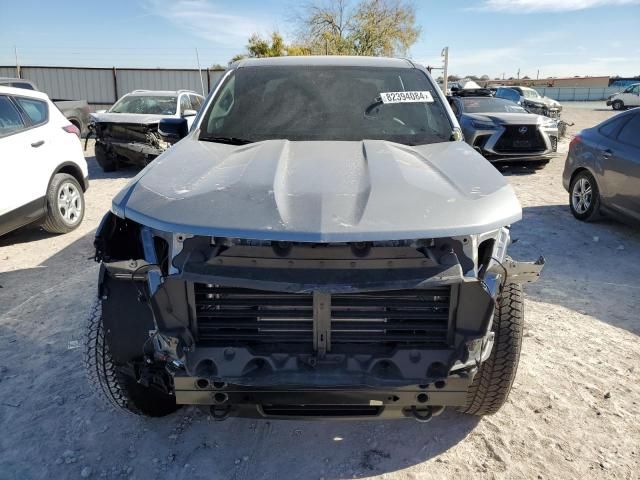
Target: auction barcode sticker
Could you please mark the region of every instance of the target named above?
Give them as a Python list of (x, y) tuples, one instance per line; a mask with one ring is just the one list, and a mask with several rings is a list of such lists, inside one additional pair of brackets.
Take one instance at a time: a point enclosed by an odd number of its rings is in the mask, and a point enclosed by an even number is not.
[(384, 92), (380, 93), (380, 98), (384, 104), (401, 103), (430, 103), (434, 102), (432, 95), (429, 91), (404, 91), (400, 92)]

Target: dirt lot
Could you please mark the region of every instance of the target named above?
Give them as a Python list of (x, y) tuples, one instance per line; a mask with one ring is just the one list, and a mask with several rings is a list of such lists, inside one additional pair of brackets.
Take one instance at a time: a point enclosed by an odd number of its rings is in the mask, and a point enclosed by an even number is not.
[[(26, 228), (0, 239), (0, 431), (0, 479), (35, 478), (315, 479), (372, 478), (398, 479), (483, 478), (640, 478), (640, 284), (640, 231), (611, 221), (583, 225), (570, 215), (560, 177), (565, 156), (561, 156), (540, 172), (506, 171), (524, 207), (524, 219), (512, 229), (518, 241), (510, 251), (515, 258), (534, 259), (542, 253), (548, 261), (542, 280), (526, 289), (527, 326), (519, 372), (509, 402), (498, 414), (481, 420), (449, 411), (425, 425), (410, 421), (382, 422), (276, 422), (233, 419), (215, 424), (205, 412), (189, 407), (167, 418), (152, 420), (124, 416), (106, 409), (91, 395), (83, 375), (78, 339), (95, 292), (97, 266), (92, 260), (92, 233), (114, 194), (134, 175), (134, 170), (103, 175), (89, 155), (92, 183), (87, 195), (87, 214), (81, 229), (65, 236), (51, 236), (36, 228)], [(565, 119), (576, 122), (570, 134), (612, 115), (591, 105), (575, 105), (566, 109)], [(566, 153), (568, 140), (560, 146)]]

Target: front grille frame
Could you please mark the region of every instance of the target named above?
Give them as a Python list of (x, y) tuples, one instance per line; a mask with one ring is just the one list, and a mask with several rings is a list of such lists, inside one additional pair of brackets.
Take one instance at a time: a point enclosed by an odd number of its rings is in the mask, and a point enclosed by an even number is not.
[[(493, 150), (499, 153), (515, 153), (524, 154), (531, 153), (531, 154), (543, 152), (547, 150), (547, 145), (540, 129), (537, 125), (504, 125), (504, 130), (500, 136), (496, 141)], [(532, 146), (522, 147), (516, 147), (513, 142), (524, 139), (532, 142)], [(521, 135), (518, 130), (524, 126), (528, 129), (526, 135)]]
[[(188, 289), (193, 323), (193, 331), (198, 345), (209, 346), (248, 347), (254, 351), (270, 347), (283, 349), (288, 352), (311, 353), (362, 351), (374, 346), (387, 352), (398, 348), (447, 349), (453, 345), (458, 288), (456, 284), (422, 289), (344, 293), (322, 296), (330, 298), (330, 320), (325, 327), (314, 314), (313, 294), (299, 294), (226, 287), (221, 286), (201, 288), (209, 284), (191, 283)], [(233, 298), (216, 298), (216, 295), (231, 292), (258, 296), (265, 304), (250, 311), (241, 307), (236, 310), (223, 310), (203, 301), (203, 296), (213, 294), (212, 303), (218, 301), (220, 306), (236, 306)], [(294, 302), (298, 308), (299, 318), (283, 316), (276, 302), (285, 299), (283, 305)], [(326, 346), (318, 345), (319, 331), (324, 328)], [(296, 333), (286, 332), (287, 327), (299, 329)], [(230, 319), (240, 324), (235, 326), (229, 324)], [(407, 305), (401, 305), (403, 299), (407, 299)], [(248, 331), (240, 335), (236, 332), (244, 330)], [(386, 299), (391, 299), (388, 305), (384, 305)], [(251, 313), (245, 315), (236, 312)]]

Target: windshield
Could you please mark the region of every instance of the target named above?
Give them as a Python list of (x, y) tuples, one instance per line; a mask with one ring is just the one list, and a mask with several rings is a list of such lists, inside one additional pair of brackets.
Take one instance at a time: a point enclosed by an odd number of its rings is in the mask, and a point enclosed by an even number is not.
[(120, 99), (108, 112), (113, 113), (152, 114), (163, 115), (175, 115), (177, 106), (177, 97), (173, 96), (133, 95), (129, 95)]
[(522, 92), (523, 90), (523, 96), (526, 98), (540, 98), (540, 96), (536, 90), (530, 89), (524, 89), (523, 87)]
[(452, 135), (452, 126), (446, 111), (427, 76), (419, 70), (375, 67), (266, 66), (262, 67), (241, 67), (230, 74), (205, 114), (201, 126), (200, 140), (222, 141), (232, 139), (236, 144), (270, 139), (359, 141), (365, 139), (378, 139), (413, 145), (449, 141)]
[(508, 100), (496, 98), (464, 98), (462, 100), (464, 112), (469, 113), (489, 113), (487, 112), (498, 113), (504, 112), (513, 113), (526, 113), (525, 109), (513, 102)]

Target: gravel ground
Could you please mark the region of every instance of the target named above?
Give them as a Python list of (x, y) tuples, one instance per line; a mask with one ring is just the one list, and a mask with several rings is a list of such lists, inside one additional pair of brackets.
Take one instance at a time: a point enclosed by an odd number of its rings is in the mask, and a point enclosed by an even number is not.
[[(378, 422), (278, 422), (232, 419), (215, 424), (205, 411), (190, 407), (164, 419), (143, 419), (111, 412), (92, 396), (83, 376), (80, 345), (82, 326), (94, 296), (98, 266), (92, 261), (92, 235), (112, 196), (136, 173), (130, 170), (104, 175), (88, 152), (92, 183), (87, 195), (87, 214), (80, 229), (64, 236), (52, 236), (32, 226), (0, 238), (0, 431), (0, 479), (20, 478), (325, 479), (362, 478), (410, 479), (469, 478), (640, 478), (640, 319), (640, 287), (637, 281), (640, 262), (640, 232), (634, 228), (608, 220), (588, 225), (574, 220), (567, 207), (568, 196), (560, 184), (564, 154), (540, 171), (513, 169), (504, 172), (516, 190), (524, 209), (524, 220), (513, 227), (513, 236), (519, 240), (510, 250), (513, 257), (532, 260), (542, 253), (548, 260), (541, 281), (526, 288), (527, 323), (520, 367), (509, 401), (497, 415), (480, 419), (448, 411), (425, 426), (412, 421)], [(609, 117), (613, 113), (599, 105), (569, 105), (563, 118), (576, 123), (569, 134)], [(568, 141), (561, 142), (560, 150), (566, 152)]]

